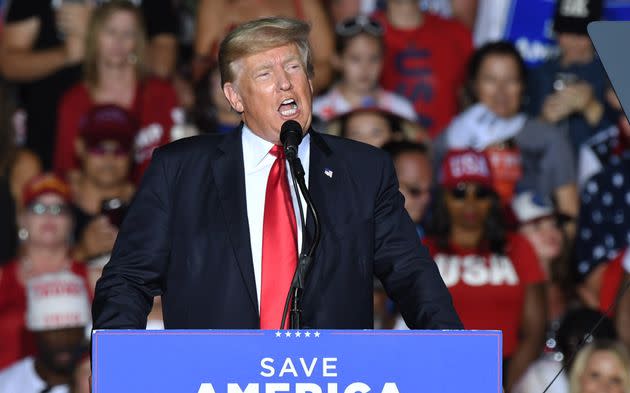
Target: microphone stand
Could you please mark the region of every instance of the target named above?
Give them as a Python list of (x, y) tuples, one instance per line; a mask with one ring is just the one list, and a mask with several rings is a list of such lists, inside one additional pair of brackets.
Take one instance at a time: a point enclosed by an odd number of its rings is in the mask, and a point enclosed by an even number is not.
[(290, 167), (293, 184), (296, 194), (302, 226), (303, 242), (306, 237), (306, 226), (301, 202), (300, 193), (304, 196), (307, 206), (312, 215), (315, 228), (312, 244), (306, 253), (300, 253), (290, 289), (286, 300), (281, 323), (281, 329), (283, 329), (289, 304), (291, 301), (290, 320), (290, 329), (302, 329), (302, 319), (301, 300), (306, 280), (313, 258), (314, 253), (319, 243), (321, 234), (321, 225), (319, 219), (319, 214), (314, 205), (304, 178), (305, 174), (301, 161), (296, 155), (287, 158)]

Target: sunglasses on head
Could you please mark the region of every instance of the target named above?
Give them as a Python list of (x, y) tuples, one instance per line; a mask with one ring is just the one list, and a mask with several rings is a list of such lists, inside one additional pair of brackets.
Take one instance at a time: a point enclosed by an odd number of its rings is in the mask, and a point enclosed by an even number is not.
[(460, 183), (453, 187), (448, 190), (451, 196), (455, 199), (461, 200), (465, 199), (468, 193), (468, 190), (470, 187), (474, 187), (474, 191), (473, 196), (477, 199), (485, 199), (490, 197), (494, 193), (492, 189), (486, 186), (475, 184)]
[(358, 17), (341, 22), (336, 26), (336, 31), (337, 35), (344, 37), (353, 36), (363, 32), (379, 37), (383, 35), (384, 30), (380, 23), (365, 16), (358, 16)]
[(49, 204), (49, 205), (42, 203), (37, 202), (28, 206), (28, 211), (36, 215), (40, 216), (46, 214), (57, 216), (67, 214), (69, 211), (69, 207), (65, 204)]
[(125, 156), (129, 154), (129, 150), (119, 145), (115, 146), (109, 146), (102, 144), (91, 146), (87, 149), (90, 154), (97, 155), (101, 156), (107, 154), (112, 154), (116, 156)]

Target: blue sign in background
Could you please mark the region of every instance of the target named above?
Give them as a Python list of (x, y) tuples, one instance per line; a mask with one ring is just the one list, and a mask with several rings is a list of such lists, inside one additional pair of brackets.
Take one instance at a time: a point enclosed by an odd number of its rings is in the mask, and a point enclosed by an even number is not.
[[(512, 0), (504, 32), (504, 39), (513, 42), (517, 47), (529, 65), (539, 64), (549, 57), (554, 55), (557, 47), (553, 34), (553, 17), (556, 1), (552, 0)], [(604, 4), (603, 20), (630, 20), (630, 0), (607, 0)]]
[[(385, 383), (396, 383), (399, 393), (422, 393), (501, 392), (502, 340), (500, 331), (302, 331), (298, 338), (295, 331), (286, 332), (262, 331), (166, 331), (96, 331), (93, 336), (93, 393), (151, 392), (156, 393), (197, 393), (202, 383), (211, 383), (216, 393), (227, 392), (227, 383), (238, 383), (243, 393), (249, 384), (260, 383), (258, 392), (265, 392), (265, 383), (289, 383), (294, 393), (296, 383), (315, 383), (326, 393), (329, 382), (338, 384), (335, 393), (343, 393), (349, 384), (360, 381), (371, 388), (370, 392), (381, 392)], [(336, 358), (334, 370), (327, 370), (328, 374), (336, 373), (335, 377), (325, 376), (322, 367), (323, 358)], [(270, 373), (269, 368), (260, 367), (262, 358), (273, 358), (274, 377), (264, 377), (260, 373)], [(279, 375), (287, 358), (291, 358), (298, 376), (290, 372)], [(299, 358), (310, 368), (317, 357), (310, 377), (306, 375)]]

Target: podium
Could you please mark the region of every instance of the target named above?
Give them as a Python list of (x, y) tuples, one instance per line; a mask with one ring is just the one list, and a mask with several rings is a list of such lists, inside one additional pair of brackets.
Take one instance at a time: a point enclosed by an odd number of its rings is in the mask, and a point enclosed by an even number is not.
[(502, 392), (502, 336), (500, 331), (402, 331), (380, 330), (290, 330), (282, 331), (240, 330), (167, 330), (160, 331), (130, 330), (100, 330), (94, 332), (92, 340), (92, 393), (267, 393), (276, 392), (315, 393), (421, 393)]

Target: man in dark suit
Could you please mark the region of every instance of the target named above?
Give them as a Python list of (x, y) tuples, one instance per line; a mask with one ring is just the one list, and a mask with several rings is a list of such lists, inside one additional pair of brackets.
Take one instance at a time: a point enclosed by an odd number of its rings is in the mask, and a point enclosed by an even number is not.
[(250, 22), (231, 32), (220, 46), (219, 61), (224, 92), (232, 107), (242, 114), (243, 124), (239, 130), (225, 135), (208, 135), (181, 140), (157, 150), (121, 228), (112, 256), (96, 288), (93, 310), (94, 328), (144, 328), (154, 295), (162, 295), (165, 328), (176, 329), (278, 328), (282, 320), (282, 309), (296, 261), (297, 250), (313, 237), (313, 216), (306, 218), (306, 233), (302, 233), (296, 194), (288, 188), (286, 164), (278, 145), (281, 126), (286, 120), (296, 120), (306, 132), (297, 152), (304, 165), (313, 201), (320, 212), (322, 234), (304, 290), (302, 325), (313, 328), (373, 328), (373, 274), (381, 280), (388, 294), (396, 301), (407, 324), (412, 328), (455, 329), (462, 327), (434, 262), (420, 243), (413, 224), (405, 210), (391, 160), (385, 152), (360, 143), (317, 133), (310, 128), (312, 91), (308, 24), (289, 19), (271, 18)]

